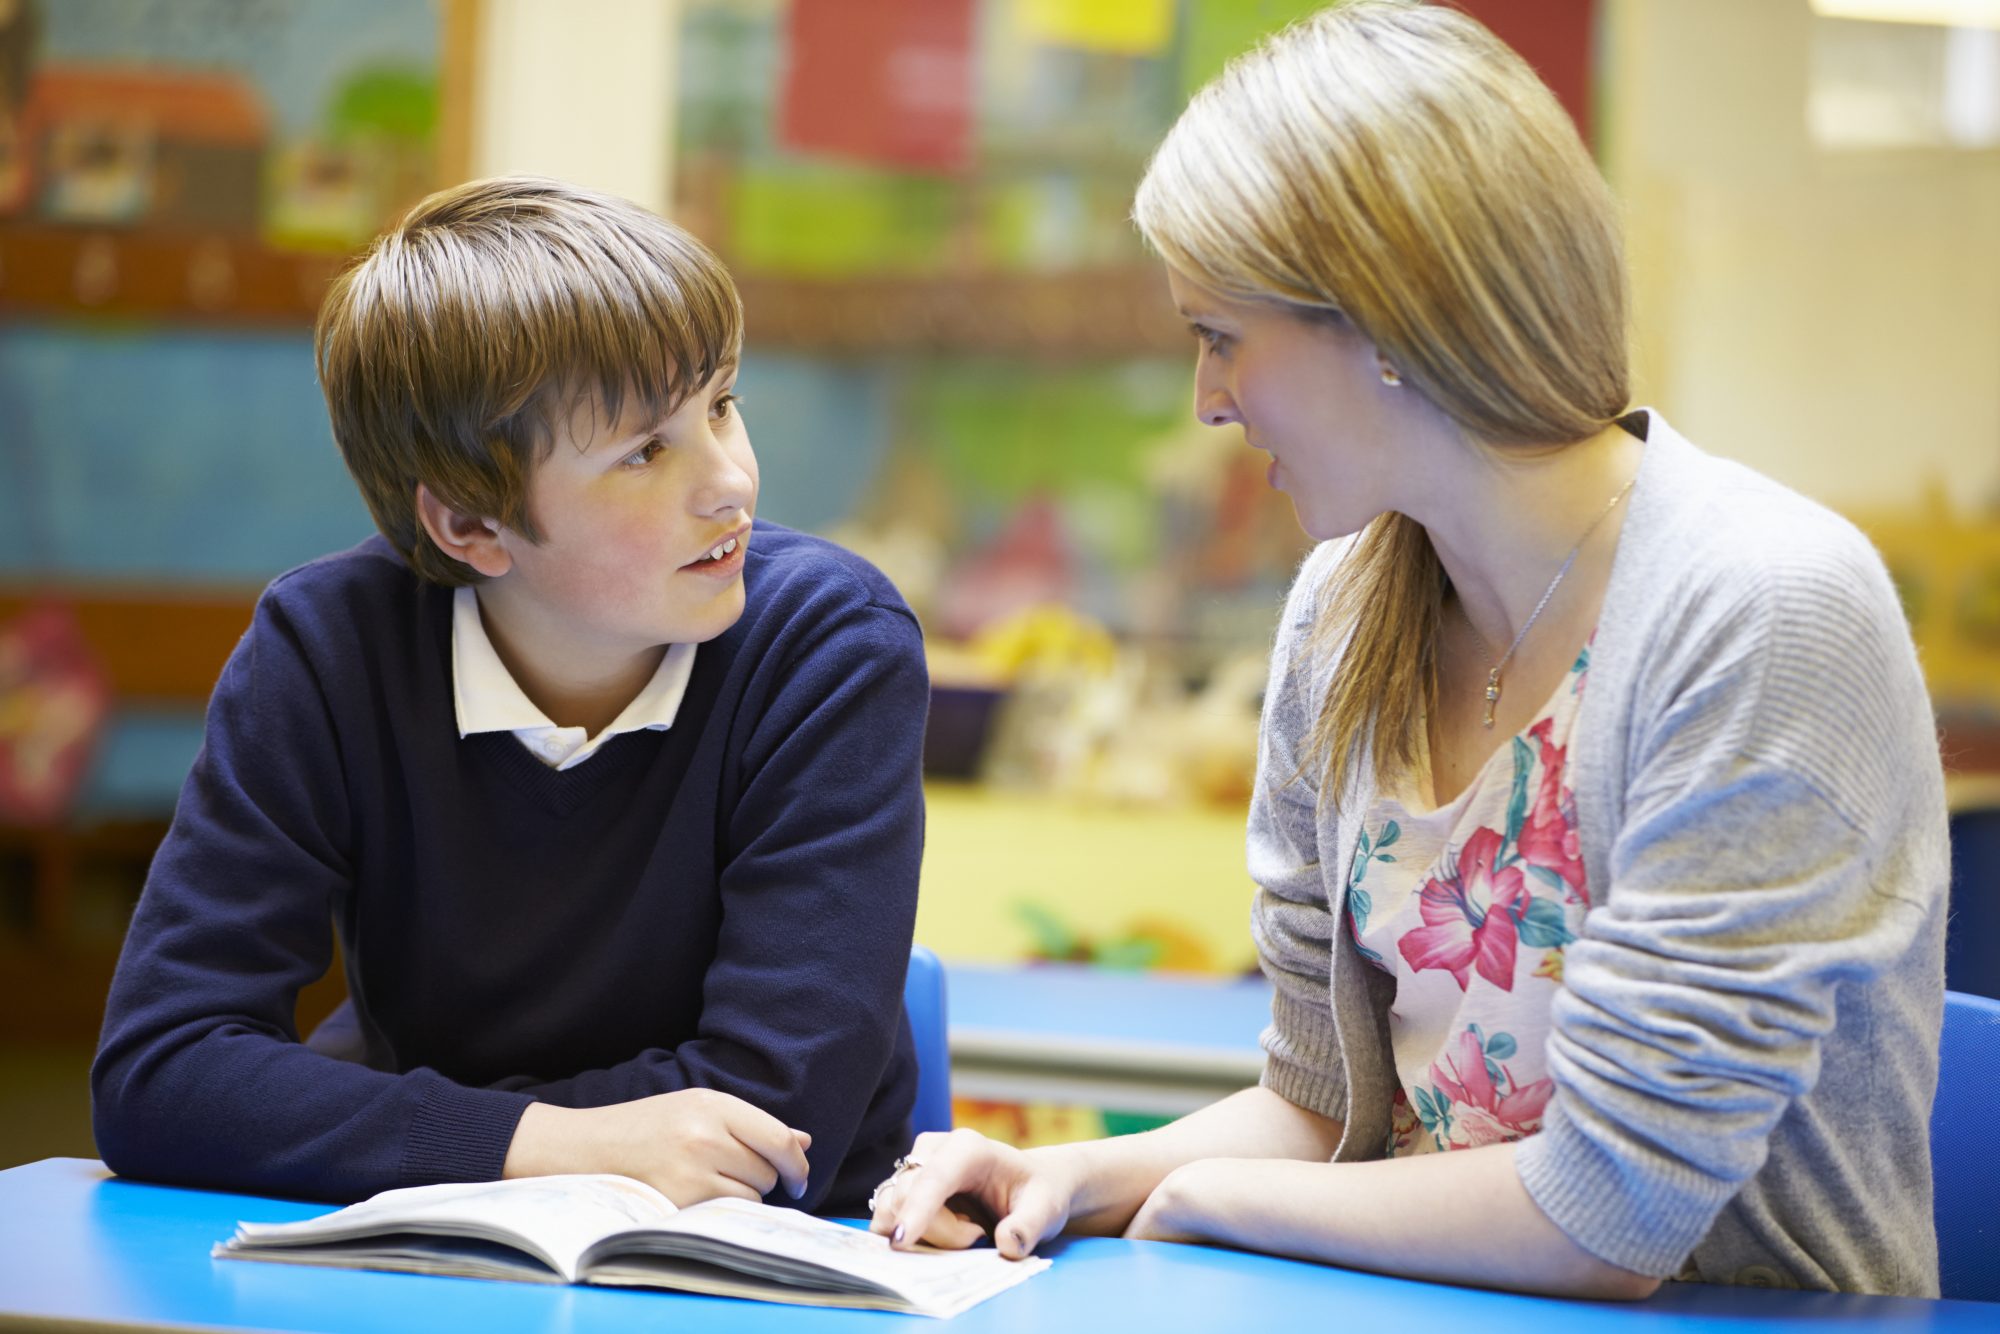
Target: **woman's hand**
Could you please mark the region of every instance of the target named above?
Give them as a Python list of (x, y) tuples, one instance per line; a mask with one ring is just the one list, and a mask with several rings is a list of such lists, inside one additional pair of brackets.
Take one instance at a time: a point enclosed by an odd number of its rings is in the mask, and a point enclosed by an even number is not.
[(525, 1109), (503, 1166), (503, 1177), (602, 1172), (628, 1176), (646, 1182), (682, 1208), (721, 1195), (757, 1201), (781, 1183), (796, 1200), (806, 1191), (810, 1137), (741, 1099), (713, 1090), (695, 1087), (598, 1108), (572, 1109), (537, 1102)]
[(1200, 1243), (1216, 1240), (1214, 1229), (1206, 1225), (1204, 1205), (1208, 1190), (1215, 1185), (1226, 1189), (1230, 1184), (1231, 1160), (1211, 1159), (1189, 1163), (1168, 1174), (1148, 1197), (1123, 1234), (1127, 1239)]
[(990, 1231), (999, 1252), (1010, 1260), (1027, 1257), (1042, 1240), (1059, 1233), (1069, 1220), (1076, 1184), (1061, 1155), (1032, 1153), (1004, 1145), (966, 1128), (950, 1132), (921, 1134), (895, 1173), (876, 1190), (870, 1230), (890, 1237), (893, 1247), (908, 1250), (921, 1242), (952, 1249), (966, 1248)]

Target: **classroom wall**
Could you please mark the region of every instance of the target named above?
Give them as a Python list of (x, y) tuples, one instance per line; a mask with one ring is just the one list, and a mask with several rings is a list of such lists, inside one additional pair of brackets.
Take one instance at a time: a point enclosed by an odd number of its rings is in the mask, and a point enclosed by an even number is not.
[(672, 199), (673, 98), (662, 93), (672, 87), (678, 56), (678, 0), (593, 0), (587, 4), (551, 4), (544, 0), (482, 0), (479, 10), (470, 175), (483, 176), (523, 172), (550, 175), (609, 191), (665, 212)]
[(1935, 486), (1964, 514), (1987, 513), (2000, 499), (2000, 153), (1988, 150), (1914, 149), (1833, 153), (1813, 147), (1806, 115), (1815, 19), (1806, 0), (1607, 0), (1600, 98), (1606, 167), (1628, 213), (1642, 398), (1656, 403), (1695, 441), (1759, 468), (1845, 512), (1915, 509)]

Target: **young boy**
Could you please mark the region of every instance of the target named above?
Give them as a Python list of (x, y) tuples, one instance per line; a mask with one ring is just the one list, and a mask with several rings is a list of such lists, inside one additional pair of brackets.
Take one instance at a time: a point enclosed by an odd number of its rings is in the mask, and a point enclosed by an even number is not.
[[(617, 1172), (649, 1181), (677, 1202), (768, 1193), (820, 1210), (858, 1210), (907, 1140), (916, 1061), (900, 1001), (916, 902), (923, 815), (919, 762), (928, 692), (918, 625), (892, 586), (865, 562), (823, 541), (753, 519), (759, 476), (735, 397), (741, 306), (721, 264), (688, 234), (635, 206), (549, 180), (475, 182), (428, 198), (332, 288), (316, 331), (316, 356), (335, 438), (382, 534), (275, 580), (214, 690), (206, 737), (126, 939), (92, 1076), (97, 1147), (120, 1174), (345, 1201), (395, 1186), (569, 1172)], [(339, 1060), (299, 1041), (294, 997), (327, 968), (339, 931), (359, 1058)]]

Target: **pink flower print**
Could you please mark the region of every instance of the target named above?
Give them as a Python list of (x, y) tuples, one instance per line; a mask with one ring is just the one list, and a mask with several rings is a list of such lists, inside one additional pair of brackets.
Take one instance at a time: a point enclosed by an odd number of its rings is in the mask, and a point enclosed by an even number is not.
[[(1537, 1131), (1554, 1088), (1552, 1079), (1544, 1078), (1501, 1095), (1479, 1036), (1469, 1030), (1460, 1034), (1458, 1059), (1454, 1062), (1449, 1055), (1431, 1065), (1431, 1080), (1454, 1099), (1452, 1147), (1472, 1147), (1520, 1139)], [(1513, 1086), (1512, 1076), (1494, 1061), (1508, 1085)]]
[(1585, 876), (1576, 824), (1574, 793), (1563, 786), (1568, 747), (1556, 747), (1549, 742), (1555, 719), (1546, 716), (1527, 731), (1539, 748), (1540, 778), (1533, 801), (1517, 837), (1516, 846), (1522, 860), (1560, 880), (1572, 901), (1584, 901)]
[(1504, 843), (1501, 835), (1492, 829), (1479, 828), (1459, 852), (1456, 871), (1447, 880), (1428, 879), (1419, 892), (1419, 911), (1426, 925), (1402, 935), (1397, 948), (1415, 972), (1438, 968), (1451, 972), (1463, 991), (1474, 968), (1497, 988), (1512, 991), (1517, 939), (1514, 911), (1529, 897), (1518, 864), (1497, 871), (1493, 865)]
[(1406, 1092), (1399, 1087), (1394, 1096), (1391, 1111), (1391, 1122), (1388, 1149), (1391, 1157), (1401, 1153), (1414, 1143), (1421, 1127), (1418, 1115)]

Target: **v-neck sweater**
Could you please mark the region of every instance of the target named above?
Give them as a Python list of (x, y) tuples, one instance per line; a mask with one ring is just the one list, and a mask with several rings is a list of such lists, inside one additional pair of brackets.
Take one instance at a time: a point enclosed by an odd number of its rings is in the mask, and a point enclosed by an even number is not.
[[(1581, 849), (1593, 900), (1552, 1008), (1547, 1062), (1556, 1086), (1540, 1131), (1514, 1149), (1522, 1184), (1547, 1216), (1583, 1250), (1640, 1274), (1934, 1297), (1938, 1282), (1927, 1125), (1937, 1078), (1949, 857), (1941, 764), (1930, 702), (1898, 598), (1877, 552), (1847, 520), (1743, 466), (1701, 452), (1650, 411), (1636, 422), (1647, 441), (1607, 585), (1572, 757)], [(1343, 790), (1321, 803), (1316, 767), (1295, 782), (1340, 651), (1313, 653), (1313, 625), (1352, 539), (1323, 544), (1308, 556), (1287, 600), (1273, 655), (1248, 832), (1255, 940), (1275, 993), (1263, 1083), (1295, 1103), (1345, 1123), (1339, 1160), (1379, 1156), (1389, 1127), (1396, 1079), (1386, 1027), (1394, 982), (1359, 956), (1343, 914), (1361, 816), (1376, 789), (1372, 762), (1361, 753)]]
[[(346, 1200), (401, 1186), (497, 1177), (519, 1116), (531, 1100), (591, 1108), (697, 1086), (731, 1092), (812, 1136), (807, 1208), (857, 1208), (906, 1143), (916, 1060), (899, 1002), (914, 920), (923, 826), (920, 755), (928, 693), (920, 630), (903, 600), (877, 570), (827, 542), (758, 521), (745, 560), (746, 611), (732, 628), (701, 647), (672, 729), (620, 734), (583, 766), (551, 770), (506, 733), (457, 735), (450, 663), (451, 590), (420, 581), (381, 538), (283, 575), (265, 593), (211, 700), (204, 745), (151, 871), (114, 980), (92, 1086), (98, 1150), (117, 1172), (158, 1180)], [(298, 990), (327, 970), (337, 930), (366, 1060), (338, 1061), (300, 1043), (292, 1011)]]

